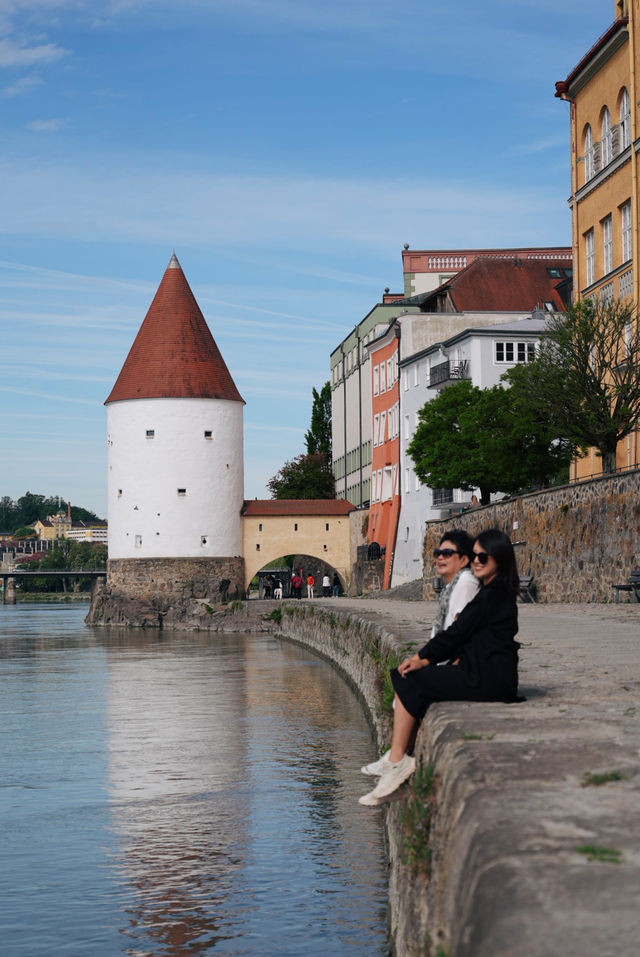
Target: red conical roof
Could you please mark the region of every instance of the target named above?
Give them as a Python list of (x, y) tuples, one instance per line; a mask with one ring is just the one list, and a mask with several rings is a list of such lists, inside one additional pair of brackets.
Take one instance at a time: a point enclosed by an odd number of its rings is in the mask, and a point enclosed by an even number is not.
[(174, 398), (212, 398), (244, 402), (236, 387), (174, 253), (114, 386), (105, 403), (128, 399), (169, 397)]

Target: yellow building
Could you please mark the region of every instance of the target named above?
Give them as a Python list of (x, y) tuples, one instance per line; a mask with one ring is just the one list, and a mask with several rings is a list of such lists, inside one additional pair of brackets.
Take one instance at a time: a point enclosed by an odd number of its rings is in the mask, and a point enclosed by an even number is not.
[[(615, 0), (614, 21), (566, 78), (556, 84), (556, 95), (570, 103), (572, 243), (574, 255), (574, 298), (596, 297), (604, 303), (629, 297), (638, 304), (640, 273), (638, 231), (639, 227), (638, 156), (640, 123), (639, 98), (640, 63), (638, 31), (640, 27), (640, 0)], [(637, 431), (618, 444), (616, 464), (620, 469), (640, 464), (640, 443)], [(577, 479), (602, 472), (602, 462), (594, 449), (571, 467), (571, 479)]]

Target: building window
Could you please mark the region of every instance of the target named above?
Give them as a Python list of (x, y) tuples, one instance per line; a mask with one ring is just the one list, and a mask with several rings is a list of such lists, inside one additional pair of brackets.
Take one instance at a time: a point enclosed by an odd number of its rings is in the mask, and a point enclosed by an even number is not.
[(410, 468), (405, 466), (404, 473), (404, 492), (409, 493), (411, 489), (410, 476)]
[(391, 388), (393, 381), (393, 363), (391, 358), (388, 359), (386, 364), (387, 382), (388, 388)]
[(386, 391), (385, 376), (385, 365), (383, 361), (380, 365), (380, 393), (384, 393)]
[(612, 160), (612, 135), (609, 109), (605, 106), (602, 117), (601, 135), (602, 143), (602, 165), (605, 166)]
[(432, 489), (432, 502), (433, 506), (439, 506), (453, 503), (453, 489)]
[(258, 542), (256, 545), (256, 551), (260, 551), (260, 545)]
[(151, 429), (147, 429), (149, 430), (146, 430), (146, 438), (149, 439), (153, 439), (155, 435), (155, 430)]
[(186, 496), (186, 488), (178, 488), (177, 491), (178, 496), (182, 497)]
[(386, 413), (384, 410), (380, 415), (380, 429), (379, 444), (384, 444), (386, 437)]
[(620, 102), (620, 123), (621, 145), (621, 149), (624, 149), (630, 145), (630, 101), (629, 94), (626, 88), (623, 87)]
[(207, 440), (211, 440), (213, 434), (211, 430), (204, 430), (204, 438)]
[(208, 536), (204, 535), (202, 535), (201, 538), (201, 546), (205, 547), (208, 543)]
[(612, 219), (609, 214), (602, 222), (603, 256), (603, 267), (604, 275), (606, 275), (613, 269), (612, 230)]
[(594, 230), (590, 228), (585, 235), (586, 272), (586, 285), (589, 286), (593, 284), (595, 276), (594, 245)]
[(379, 443), (379, 415), (374, 415), (373, 423), (374, 427), (373, 432), (373, 443), (374, 447), (377, 447)]
[(588, 124), (585, 130), (584, 143), (584, 156), (585, 178), (585, 182), (588, 182), (594, 175), (595, 167), (594, 160), (593, 137), (591, 126)]
[(260, 522), (258, 527), (260, 532), (263, 530), (263, 524), (261, 523)]
[(119, 499), (122, 495), (122, 489), (118, 489), (117, 494), (117, 495)]
[(379, 392), (379, 368), (377, 365), (373, 367), (373, 394), (378, 396)]
[(621, 206), (622, 251), (622, 261), (625, 262), (631, 259), (632, 253), (631, 211), (631, 203), (628, 201)]
[(495, 344), (495, 359), (496, 363), (524, 363), (533, 361), (535, 358), (535, 342), (501, 342), (497, 341)]
[(140, 535), (135, 535), (134, 543), (136, 548), (141, 548), (142, 546), (142, 536)]
[(298, 531), (298, 523), (294, 523), (294, 531)]

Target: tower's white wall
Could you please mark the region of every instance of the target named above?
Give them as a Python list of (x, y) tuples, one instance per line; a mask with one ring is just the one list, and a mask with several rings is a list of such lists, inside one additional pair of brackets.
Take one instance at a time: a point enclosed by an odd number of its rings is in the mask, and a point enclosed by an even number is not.
[[(110, 559), (159, 557), (164, 558), (242, 556), (242, 526), (240, 513), (244, 497), (243, 454), (243, 405), (236, 401), (193, 398), (155, 398), (118, 401), (108, 404), (108, 515)], [(212, 438), (205, 438), (205, 432), (212, 432)], [(154, 437), (146, 437), (151, 429)]]

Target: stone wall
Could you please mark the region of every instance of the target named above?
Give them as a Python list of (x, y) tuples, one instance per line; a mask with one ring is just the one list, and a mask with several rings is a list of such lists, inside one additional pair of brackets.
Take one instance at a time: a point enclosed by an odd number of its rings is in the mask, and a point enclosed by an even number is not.
[(353, 597), (359, 595), (367, 595), (382, 590), (384, 578), (384, 559), (368, 561), (356, 561), (352, 566), (350, 588), (349, 586), (348, 594)]
[(443, 532), (454, 527), (466, 529), (472, 535), (490, 527), (497, 527), (508, 533), (516, 546), (516, 553), (520, 574), (534, 576), (538, 602), (603, 602), (615, 600), (614, 584), (625, 583), (633, 568), (640, 567), (640, 468), (626, 472), (532, 493), (464, 512), (447, 520), (427, 523), (424, 550), (423, 596), (430, 599), (434, 597), (433, 582), (434, 570), (432, 552)]
[(87, 620), (88, 624), (123, 624), (139, 627), (162, 627), (163, 623), (175, 624), (191, 613), (193, 600), (199, 600), (217, 604), (223, 596), (223, 583), (229, 583), (228, 590), (229, 595), (244, 594), (244, 560), (240, 557), (225, 558), (181, 559), (121, 559), (108, 561), (106, 586), (95, 590)]

